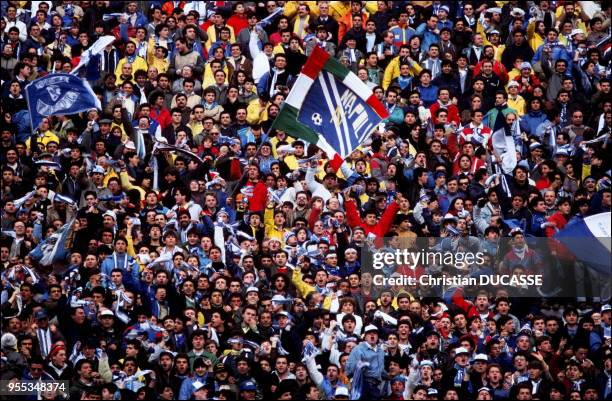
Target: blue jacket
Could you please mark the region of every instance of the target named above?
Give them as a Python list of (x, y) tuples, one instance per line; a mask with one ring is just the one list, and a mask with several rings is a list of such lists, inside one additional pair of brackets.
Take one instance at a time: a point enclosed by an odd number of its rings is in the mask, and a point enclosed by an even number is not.
[(179, 392), (179, 400), (188, 400), (192, 398), (192, 394), (195, 389), (192, 384), (198, 381), (204, 384), (206, 381), (207, 377), (206, 373), (204, 376), (199, 376), (195, 373), (194, 376), (185, 378), (182, 383)]
[(535, 112), (531, 111), (522, 117), (520, 122), (520, 126), (521, 130), (525, 132), (529, 135), (535, 135), (539, 125), (547, 120), (546, 114), (541, 111)]
[(378, 345), (373, 350), (366, 342), (362, 342), (354, 348), (350, 354), (346, 367), (346, 372), (349, 377), (352, 377), (356, 371), (358, 362), (368, 362), (369, 366), (364, 367), (364, 377), (373, 378), (381, 380), (384, 370), (385, 363), (384, 362), (385, 354), (382, 348)]
[(439, 35), (432, 31), (428, 29), (426, 23), (422, 23), (416, 30), (416, 34), (421, 38), (421, 51), (427, 52), (431, 44), (437, 44), (439, 41)]
[(549, 42), (545, 42), (542, 46), (541, 44), (536, 51), (532, 60), (532, 65), (542, 60), (542, 54), (544, 47), (548, 45), (552, 47), (551, 60), (553, 60), (553, 63), (560, 59), (566, 60), (567, 66), (567, 71), (572, 71), (573, 65), (572, 57), (565, 47), (565, 46), (559, 44), (555, 45), (551, 45)]
[(539, 237), (545, 237), (544, 230), (541, 225), (547, 222), (545, 213), (540, 213), (534, 212), (532, 216), (531, 222), (530, 224), (528, 233), (534, 236)]
[(407, 44), (412, 37), (416, 35), (416, 31), (411, 27), (407, 26), (403, 28), (399, 26), (394, 26), (388, 30), (394, 35), (394, 43), (398, 48), (402, 44)]
[[(108, 279), (110, 279), (111, 271), (116, 267), (120, 269), (124, 270), (124, 266), (128, 269), (124, 271), (131, 274), (124, 274), (124, 278), (123, 280), (124, 284), (129, 282), (138, 283), (139, 281), (139, 266), (132, 257), (124, 253), (120, 254), (113, 253), (106, 258), (102, 263), (100, 271), (104, 274), (108, 276)], [(115, 266), (114, 254), (117, 260)], [(127, 257), (127, 263), (125, 262)]]
[(415, 88), (420, 94), (421, 99), (425, 107), (429, 107), (436, 102), (438, 93), (438, 87), (432, 84), (431, 86), (425, 87), (419, 85)]

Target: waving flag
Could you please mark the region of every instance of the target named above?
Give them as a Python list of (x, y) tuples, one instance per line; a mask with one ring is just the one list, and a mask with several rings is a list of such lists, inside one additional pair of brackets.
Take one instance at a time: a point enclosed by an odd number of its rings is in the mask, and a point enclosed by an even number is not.
[(73, 114), (91, 109), (101, 109), (101, 104), (86, 80), (84, 80), (74, 75), (62, 73), (60, 74), (51, 74), (36, 80), (26, 86), (25, 90), (31, 122), (32, 128), (36, 129), (44, 117), (55, 115), (60, 115)]
[(72, 226), (76, 218), (73, 218), (58, 230), (52, 234), (38, 245), (35, 249), (30, 252), (29, 256), (36, 260), (43, 266), (48, 266), (65, 258), (68, 254), (68, 250), (65, 246), (65, 243), (68, 236), (72, 231)]
[(611, 226), (611, 212), (606, 212), (593, 215), (572, 223), (566, 226), (553, 236), (560, 241), (575, 255), (577, 259), (609, 277), (611, 274), (612, 265), (610, 256), (611, 252), (612, 233)]
[(302, 70), (271, 128), (283, 130), (292, 136), (316, 145), (332, 157), (338, 154), (343, 158), (347, 157), (354, 149), (364, 142), (381, 121), (388, 117), (388, 112), (384, 106), (374, 95), (372, 91), (351, 71), (319, 47), (315, 48)]
[(86, 66), (90, 62), (91, 58), (96, 55), (101, 53), (107, 46), (111, 44), (115, 41), (115, 37), (111, 35), (107, 35), (99, 38), (92, 46), (82, 53), (78, 65), (69, 73), (76, 74), (81, 67)]

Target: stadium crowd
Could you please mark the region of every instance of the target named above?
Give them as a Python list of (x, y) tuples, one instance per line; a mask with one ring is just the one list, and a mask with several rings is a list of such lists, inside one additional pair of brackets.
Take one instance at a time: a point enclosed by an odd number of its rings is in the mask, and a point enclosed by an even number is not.
[[(0, 380), (68, 381), (66, 394), (42, 392), (22, 399), (378, 399), (451, 400), (612, 399), (610, 274), (591, 268), (560, 249), (551, 255), (529, 241), (550, 236), (585, 217), (611, 210), (610, 156), (612, 117), (610, 53), (610, 10), (608, 2), (538, 1), (61, 1), (2, 1), (0, 26), (2, 233), (0, 241), (2, 330)], [(369, 85), (391, 116), (339, 166), (313, 145), (271, 127), (307, 58), (319, 45)], [(516, 287), (449, 288), (436, 292), (429, 288), (373, 285), (371, 269), (361, 262), (381, 236), (393, 242), (427, 236), (432, 249), (459, 251), (467, 247), (485, 252), (487, 265), (462, 269), (465, 274), (547, 272), (559, 285), (535, 296)], [(75, 73), (91, 85), (103, 109), (46, 117), (38, 127), (30, 127), (25, 86), (48, 73), (70, 73), (88, 48), (106, 34), (116, 39)], [(455, 266), (420, 265), (412, 274), (451, 275)], [(494, 132), (510, 137), (515, 152), (501, 153)], [(399, 274), (403, 266), (387, 266), (387, 275)]]

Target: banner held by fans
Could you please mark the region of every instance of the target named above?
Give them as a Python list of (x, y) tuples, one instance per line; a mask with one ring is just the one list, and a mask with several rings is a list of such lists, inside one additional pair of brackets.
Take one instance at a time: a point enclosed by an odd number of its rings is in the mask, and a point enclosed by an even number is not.
[(101, 105), (99, 100), (87, 82), (87, 81), (71, 74), (59, 73), (61, 74), (51, 74), (36, 80), (26, 86), (25, 90), (32, 128), (33, 130), (38, 128), (44, 117), (55, 115), (62, 115), (73, 114), (92, 109), (101, 109)]
[(371, 89), (347, 68), (319, 47), (315, 47), (282, 107), (280, 112), (271, 128), (285, 131), (290, 135), (316, 145), (331, 156), (337, 154), (344, 158), (365, 141), (380, 122), (388, 117), (388, 112), (384, 106), (374, 95)]

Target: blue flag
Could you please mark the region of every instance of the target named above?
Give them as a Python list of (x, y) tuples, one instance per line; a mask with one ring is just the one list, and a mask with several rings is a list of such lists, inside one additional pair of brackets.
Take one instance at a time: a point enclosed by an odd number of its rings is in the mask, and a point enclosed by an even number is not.
[(342, 155), (348, 155), (353, 149), (357, 148), (376, 127), (381, 120), (376, 111), (372, 108), (351, 89), (329, 72), (323, 71), (313, 83), (305, 98), (298, 115), (298, 122), (308, 126), (316, 132), (327, 133), (326, 140), (334, 149), (339, 150)]
[(292, 88), (271, 128), (285, 131), (289, 135), (315, 145), (326, 152), (331, 159), (336, 158), (344, 159), (356, 148), (377, 128), (378, 124), (389, 116), (388, 111), (368, 86), (359, 79), (356, 75), (317, 45), (306, 62)]
[(52, 265), (54, 262), (64, 260), (70, 251), (65, 246), (66, 239), (72, 231), (72, 226), (76, 218), (74, 218), (44, 240), (40, 242), (36, 248), (29, 252), (29, 256), (40, 263), (40, 265), (45, 266)]
[(612, 244), (611, 233), (611, 212), (606, 212), (589, 216), (572, 222), (556, 233), (553, 237), (562, 242), (576, 258), (602, 274), (609, 280), (612, 272), (612, 265), (610, 257)]
[(84, 80), (74, 75), (62, 73), (60, 74), (51, 74), (36, 80), (26, 86), (25, 90), (32, 127), (33, 129), (37, 129), (44, 117), (55, 115), (60, 115), (73, 114), (92, 109), (101, 109), (101, 104), (86, 80)]

